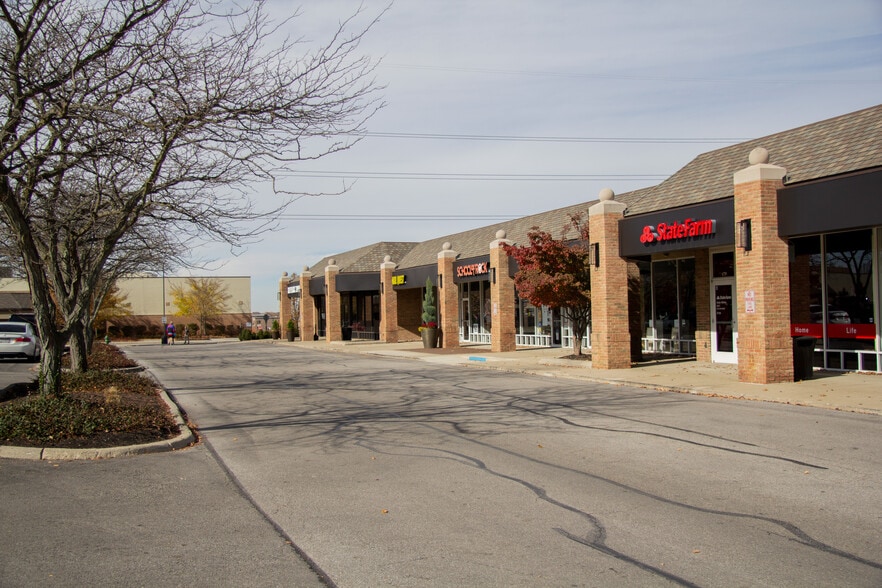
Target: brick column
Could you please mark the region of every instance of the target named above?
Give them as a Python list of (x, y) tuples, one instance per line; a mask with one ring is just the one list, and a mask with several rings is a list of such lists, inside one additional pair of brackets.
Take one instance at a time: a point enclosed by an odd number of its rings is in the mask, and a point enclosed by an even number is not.
[(398, 265), (391, 261), (391, 256), (386, 255), (383, 263), (380, 264), (380, 296), (381, 302), (380, 335), (380, 340), (387, 343), (394, 343), (398, 342), (398, 319), (397, 292), (394, 290), (392, 281), (393, 272)]
[(591, 270), (592, 327), (591, 348), (593, 367), (599, 369), (622, 369), (631, 367), (628, 301), (628, 262), (619, 256), (619, 223), (627, 206), (614, 200), (614, 192), (608, 188), (600, 191), (599, 202), (589, 208), (589, 235), (592, 245), (598, 243), (599, 266), (592, 265)]
[(336, 289), (336, 278), (339, 272), (339, 268), (336, 264), (336, 259), (331, 259), (325, 269), (325, 292), (326, 314), (326, 341), (331, 342), (342, 341), (341, 309), (340, 296)]
[(710, 302), (710, 283), (711, 279), (710, 256), (707, 251), (701, 251), (696, 254), (695, 261), (695, 290), (696, 312), (695, 338), (696, 342), (696, 361), (711, 362), (711, 314), (712, 310)]
[[(762, 148), (756, 148), (749, 155), (750, 166), (734, 173), (734, 199), (736, 235), (739, 231), (738, 222), (750, 220), (751, 248), (737, 247), (735, 253), (738, 330), (738, 368), (740, 381), (758, 383), (792, 382), (794, 377), (792, 343), (790, 332), (790, 296), (788, 243), (778, 235), (777, 191), (783, 187), (784, 168), (769, 164), (768, 152)], [(751, 308), (746, 303), (748, 296), (751, 300)]]
[(454, 272), (453, 265), (459, 253), (453, 251), (449, 242), (445, 242), (442, 246), (442, 251), (438, 253), (438, 273), (439, 277), (438, 294), (439, 325), (441, 329), (441, 348), (460, 348), (459, 335), (459, 295), (458, 286), (454, 282)]
[(302, 341), (311, 341), (316, 333), (316, 311), (314, 298), (310, 293), (310, 281), (314, 275), (309, 270), (307, 266), (305, 266), (300, 276), (300, 326), (300, 337)]
[(513, 243), (506, 238), (506, 232), (502, 230), (496, 232), (496, 240), (490, 243), (491, 291), (492, 316), (491, 333), (491, 352), (503, 352), (516, 350), (515, 313), (515, 293), (514, 280), (509, 271), (509, 256), (501, 245)]
[(288, 286), (290, 279), (287, 272), (284, 272), (279, 281), (279, 323), (283, 334), (287, 328), (287, 323), (292, 317), (292, 306), (291, 301), (288, 297)]

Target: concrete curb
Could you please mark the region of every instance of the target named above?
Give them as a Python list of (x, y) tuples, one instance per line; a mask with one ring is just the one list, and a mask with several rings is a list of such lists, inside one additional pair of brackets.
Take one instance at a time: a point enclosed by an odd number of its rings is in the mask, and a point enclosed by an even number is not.
[(160, 396), (169, 408), (176, 423), (181, 431), (179, 435), (175, 438), (137, 445), (103, 448), (83, 448), (75, 449), (71, 448), (49, 447), (45, 448), (33, 447), (0, 446), (0, 458), (43, 460), (93, 460), (172, 451), (182, 449), (191, 445), (196, 442), (196, 437), (184, 420), (177, 405), (168, 395), (165, 390), (160, 389)]

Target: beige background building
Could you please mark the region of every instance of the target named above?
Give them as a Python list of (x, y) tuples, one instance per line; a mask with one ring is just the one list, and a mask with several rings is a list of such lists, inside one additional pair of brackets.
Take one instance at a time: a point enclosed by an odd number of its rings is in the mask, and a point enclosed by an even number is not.
[[(112, 333), (140, 336), (145, 336), (159, 333), (160, 326), (165, 321), (172, 321), (178, 324), (197, 322), (195, 318), (178, 316), (178, 310), (174, 303), (172, 288), (179, 286), (187, 287), (187, 277), (168, 276), (164, 277), (146, 276), (134, 276), (118, 280), (117, 285), (120, 290), (120, 294), (131, 306), (131, 316), (118, 318), (111, 327)], [(251, 276), (210, 276), (223, 283), (229, 296), (224, 315), (213, 321), (214, 332), (218, 334), (222, 331), (226, 334), (235, 335), (251, 321)], [(29, 293), (29, 288), (26, 280), (14, 278), (0, 278), (0, 293)], [(33, 307), (19, 309), (23, 312), (33, 312)], [(99, 330), (103, 330), (103, 326), (98, 326)], [(203, 276), (194, 276), (198, 279)]]

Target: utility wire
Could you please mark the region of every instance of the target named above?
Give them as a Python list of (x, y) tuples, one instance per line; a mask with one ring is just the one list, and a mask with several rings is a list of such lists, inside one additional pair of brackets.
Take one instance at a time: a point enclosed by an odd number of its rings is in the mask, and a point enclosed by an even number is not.
[(299, 170), (287, 170), (277, 174), (281, 176), (295, 176), (301, 178), (383, 179), (388, 180), (444, 180), (467, 181), (572, 181), (621, 180), (665, 180), (670, 175), (662, 174), (501, 174), (479, 173), (444, 173), (422, 172), (383, 172), (361, 171)]
[(383, 63), (382, 67), (392, 69), (436, 71), (462, 73), (491, 74), (513, 76), (549, 77), (566, 78), (660, 82), (677, 83), (718, 83), (762, 86), (788, 84), (851, 84), (862, 85), (879, 83), (879, 79), (867, 78), (788, 78), (780, 76), (764, 78), (750, 77), (736, 77), (675, 76), (619, 73), (606, 74), (552, 71), (544, 70), (515, 70), (486, 68)]
[(580, 143), (614, 143), (637, 144), (733, 144), (743, 142), (750, 139), (725, 137), (718, 138), (708, 137), (577, 137), (555, 136), (526, 136), (504, 135), (458, 134), (428, 133), (382, 132), (374, 132), (368, 131), (355, 134), (358, 136), (384, 138), (457, 140), (490, 141), (535, 142)]
[(281, 220), (354, 220), (377, 221), (411, 221), (464, 220), (508, 220), (530, 215), (508, 214), (488, 214), (484, 215), (476, 214), (364, 214), (355, 213), (345, 214), (306, 214), (284, 213), (275, 217)]

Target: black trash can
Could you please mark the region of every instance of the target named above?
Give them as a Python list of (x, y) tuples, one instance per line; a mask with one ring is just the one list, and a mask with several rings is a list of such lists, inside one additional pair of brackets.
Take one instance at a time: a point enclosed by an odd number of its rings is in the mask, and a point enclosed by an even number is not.
[(801, 336), (799, 337), (794, 337), (793, 346), (794, 368), (794, 381), (808, 380), (813, 378), (813, 356), (814, 348), (817, 340), (815, 337)]
[(164, 345), (168, 344), (168, 339), (167, 335), (163, 334), (161, 338), (161, 344)]

